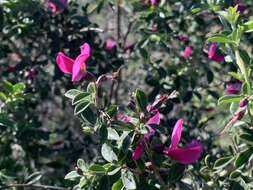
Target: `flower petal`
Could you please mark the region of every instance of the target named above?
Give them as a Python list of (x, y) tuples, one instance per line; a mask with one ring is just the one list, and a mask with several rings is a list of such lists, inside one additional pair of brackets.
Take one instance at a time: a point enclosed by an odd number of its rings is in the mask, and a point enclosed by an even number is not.
[(186, 60), (187, 59), (191, 56), (193, 52), (193, 48), (191, 46), (187, 46), (184, 50), (183, 52), (183, 56)]
[(225, 59), (223, 55), (219, 55), (218, 53), (214, 53), (216, 54), (210, 59), (217, 62), (224, 62)]
[(216, 53), (217, 47), (218, 47), (217, 43), (211, 43), (211, 44), (208, 51), (208, 58), (210, 59), (214, 58), (213, 57)]
[(71, 74), (72, 73), (73, 63), (74, 65), (74, 60), (66, 56), (64, 53), (60, 52), (59, 52), (56, 58), (56, 62), (58, 66), (63, 73)]
[(133, 160), (137, 160), (143, 155), (144, 151), (144, 147), (142, 143), (138, 144), (136, 148), (133, 152), (132, 154), (132, 158)]
[(86, 65), (85, 61), (87, 60), (87, 56), (82, 54), (78, 56), (75, 61), (73, 66), (72, 73), (72, 81), (80, 81), (86, 74)]
[(117, 112), (116, 116), (117, 120), (118, 120), (125, 123), (133, 123), (133, 119), (134, 120), (132, 117), (128, 116), (125, 114), (121, 112)]
[(175, 125), (173, 129), (173, 131), (171, 137), (171, 141), (170, 148), (172, 149), (176, 148), (181, 138), (181, 135), (183, 127), (183, 120), (181, 119), (179, 119)]
[(150, 118), (149, 119), (146, 124), (147, 125), (159, 125), (160, 123), (160, 113), (158, 110), (154, 113), (156, 114), (154, 115)]
[(87, 43), (85, 43), (80, 47), (81, 53), (83, 56), (84, 54), (87, 55), (87, 59), (86, 57), (87, 60), (90, 56), (90, 45)]
[(166, 154), (173, 159), (180, 163), (185, 164), (189, 164), (194, 162), (198, 160), (199, 159), (203, 149), (202, 144), (197, 141), (193, 141), (191, 144), (184, 148), (180, 148), (170, 149)]

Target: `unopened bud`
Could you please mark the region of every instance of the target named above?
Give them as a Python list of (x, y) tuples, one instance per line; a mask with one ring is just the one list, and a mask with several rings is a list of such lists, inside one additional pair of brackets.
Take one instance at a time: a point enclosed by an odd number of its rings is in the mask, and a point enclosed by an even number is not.
[(241, 108), (246, 106), (248, 103), (248, 97), (247, 97), (243, 99), (242, 99), (239, 104), (239, 105)]
[(80, 168), (76, 167), (75, 168), (76, 172), (80, 175), (83, 175), (83, 172)]

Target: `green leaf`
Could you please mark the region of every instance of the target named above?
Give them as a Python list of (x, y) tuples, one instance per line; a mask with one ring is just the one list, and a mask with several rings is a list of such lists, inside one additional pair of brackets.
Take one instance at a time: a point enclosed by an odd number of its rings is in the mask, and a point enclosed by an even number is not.
[(251, 60), (249, 55), (247, 51), (243, 50), (240, 49), (239, 52), (241, 58), (246, 65), (250, 65)]
[(81, 178), (78, 185), (81, 189), (82, 188), (88, 183), (88, 181), (86, 177), (81, 177)]
[(120, 138), (116, 130), (112, 128), (107, 128), (108, 134), (108, 139), (111, 140), (119, 140)]
[(243, 24), (244, 30), (246, 33), (252, 32), (253, 30), (253, 20), (249, 21)]
[(84, 121), (88, 121), (90, 124), (95, 125), (97, 118), (97, 116), (96, 115), (90, 107), (87, 108), (82, 112), (81, 117)]
[(66, 175), (64, 179), (69, 179), (70, 180), (74, 179), (78, 177), (80, 177), (80, 176), (76, 171), (72, 171), (70, 172)]
[(106, 143), (104, 142), (106, 141), (108, 137), (108, 133), (107, 126), (104, 124), (103, 123), (99, 129), (100, 142), (102, 143)]
[(13, 87), (14, 92), (16, 93), (20, 93), (24, 92), (26, 87), (25, 84), (21, 83), (17, 83), (19, 84), (15, 84)]
[(201, 12), (208, 9), (209, 8), (209, 4), (202, 4), (195, 6), (192, 8), (191, 7), (191, 12), (194, 14)]
[(77, 167), (81, 169), (83, 171), (87, 170), (86, 169), (86, 165), (84, 160), (82, 159), (78, 159), (77, 162)]
[(119, 121), (113, 121), (112, 124), (114, 126), (118, 129), (116, 130), (125, 131), (131, 131), (135, 129), (135, 126), (134, 125), (130, 123), (126, 123)]
[(235, 42), (228, 37), (224, 35), (220, 34), (217, 34), (209, 38), (208, 39), (209, 42), (214, 42), (223, 43), (227, 43), (236, 44), (236, 42)]
[(26, 184), (33, 184), (37, 182), (41, 179), (42, 175), (41, 172), (34, 172), (33, 174), (29, 175), (25, 181)]
[(240, 170), (235, 170), (237, 171), (234, 171), (230, 174), (229, 179), (232, 179), (233, 180), (241, 176), (242, 174)]
[(109, 168), (107, 172), (108, 175), (110, 176), (114, 175), (120, 171), (121, 169), (121, 167), (118, 167), (114, 165), (113, 165), (110, 167)]
[(109, 106), (109, 107), (106, 111), (109, 116), (112, 117), (116, 114), (117, 110), (118, 107), (116, 105), (113, 105)]
[(233, 103), (239, 103), (242, 98), (244, 98), (244, 96), (242, 95), (226, 95), (224, 96), (220, 98), (219, 97), (218, 104), (219, 105)]
[(94, 164), (89, 167), (89, 171), (91, 171), (97, 174), (105, 174), (106, 172), (105, 168), (102, 166), (98, 164)]
[(110, 146), (106, 143), (105, 142), (102, 146), (101, 153), (104, 159), (109, 162), (118, 161), (117, 155), (115, 154), (111, 146)]
[(122, 169), (121, 172), (121, 177), (124, 187), (129, 190), (135, 190), (136, 188), (136, 184), (133, 173), (129, 170), (125, 169)]
[(120, 179), (114, 183), (111, 190), (121, 190), (123, 187), (123, 183), (121, 179)]
[(76, 96), (81, 93), (83, 92), (81, 91), (76, 89), (72, 89), (68, 91), (64, 94), (65, 96), (66, 97), (70, 99), (74, 99), (75, 97)]
[(134, 132), (124, 131), (120, 137), (118, 144), (118, 148), (125, 153), (127, 153), (127, 150), (128, 152), (130, 146), (132, 142), (132, 140), (130, 136), (130, 135), (134, 134), (132, 133)]
[(7, 100), (7, 96), (2, 92), (0, 92), (0, 100), (5, 101)]
[(83, 92), (79, 94), (74, 97), (72, 101), (72, 105), (79, 104), (77, 103), (84, 102), (89, 102), (90, 100), (90, 93), (84, 92)]
[(239, 137), (242, 141), (248, 144), (253, 146), (253, 135), (244, 133), (245, 134), (241, 134)]
[(89, 107), (91, 103), (89, 102), (79, 102), (81, 103), (77, 104), (74, 110), (74, 115), (77, 115), (81, 113)]
[(13, 92), (13, 86), (9, 81), (5, 80), (2, 82), (4, 88), (6, 92), (11, 93)]
[(235, 161), (235, 165), (237, 168), (241, 166), (246, 162), (248, 161), (253, 152), (253, 148), (250, 148), (240, 153), (237, 157)]
[(87, 92), (91, 94), (95, 94), (96, 92), (96, 85), (93, 83), (89, 83), (89, 85), (87, 87)]
[(233, 157), (231, 156), (226, 156), (228, 157), (223, 157), (215, 161), (214, 166), (215, 169), (220, 169), (225, 167), (230, 163), (233, 161)]
[(238, 80), (243, 81), (243, 76), (239, 73), (232, 72), (228, 72), (229, 75)]
[(147, 98), (144, 92), (138, 89), (136, 91), (136, 98), (137, 104), (140, 110), (145, 112), (146, 110), (147, 102)]

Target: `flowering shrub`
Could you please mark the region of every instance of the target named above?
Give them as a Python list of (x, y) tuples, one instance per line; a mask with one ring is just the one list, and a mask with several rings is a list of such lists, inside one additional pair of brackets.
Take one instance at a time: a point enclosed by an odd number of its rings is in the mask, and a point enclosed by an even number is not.
[(252, 2), (248, 1), (219, 0), (201, 1), (190, 0), (186, 2), (157, 0), (106, 1), (102, 0), (84, 2), (69, 0), (11, 0), (0, 2), (0, 63), (1, 85), (0, 96), (0, 148), (0, 189), (17, 189), (21, 188), (42, 189), (110, 189), (115, 190), (130, 189), (252, 189), (252, 118), (251, 47), (253, 23), (250, 19)]

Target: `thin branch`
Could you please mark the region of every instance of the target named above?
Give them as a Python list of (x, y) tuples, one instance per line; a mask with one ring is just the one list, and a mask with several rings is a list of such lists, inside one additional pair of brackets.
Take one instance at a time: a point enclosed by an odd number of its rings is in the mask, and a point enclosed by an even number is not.
[(0, 187), (0, 190), (9, 189), (13, 187), (18, 188), (30, 188), (35, 189), (50, 190), (70, 190), (72, 189), (62, 187), (52, 186), (47, 185), (31, 184), (9, 184), (9, 185), (2, 187)]

